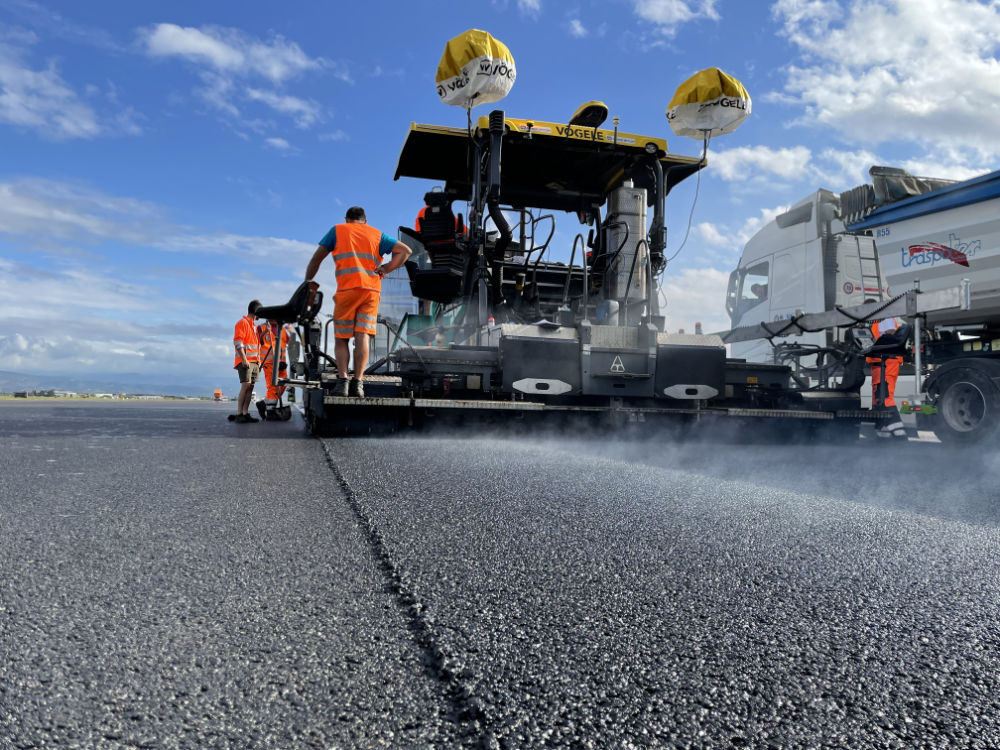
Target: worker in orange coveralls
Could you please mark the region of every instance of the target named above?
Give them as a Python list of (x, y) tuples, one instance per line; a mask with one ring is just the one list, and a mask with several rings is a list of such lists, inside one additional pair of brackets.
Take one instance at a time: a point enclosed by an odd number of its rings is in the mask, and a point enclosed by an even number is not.
[(278, 371), (279, 377), (285, 377), (287, 372), (287, 353), (288, 331), (286, 327), (280, 326), (274, 321), (268, 321), (257, 327), (260, 348), (261, 366), (267, 390), (264, 402), (265, 408), (274, 408), (285, 391), (285, 385), (277, 386), (272, 384), (272, 379), (274, 363), (273, 356), (273, 347), (280, 329), (280, 343)]
[[(885, 358), (884, 373), (881, 358), (866, 358), (871, 370), (873, 409), (881, 409), (891, 412), (891, 416), (879, 422), (876, 432), (878, 437), (906, 438), (906, 432), (894, 399), (894, 393), (903, 358), (896, 356)], [(900, 320), (894, 317), (876, 321), (871, 327), (872, 334), (876, 342), (882, 336), (898, 330), (900, 326)], [(880, 391), (879, 385), (885, 380), (884, 393)]]

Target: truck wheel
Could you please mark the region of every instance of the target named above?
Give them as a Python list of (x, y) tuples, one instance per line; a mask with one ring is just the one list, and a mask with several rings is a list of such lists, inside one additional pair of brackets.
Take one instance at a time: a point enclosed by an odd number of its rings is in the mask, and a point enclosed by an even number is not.
[(937, 402), (938, 412), (934, 432), (942, 442), (959, 443), (975, 443), (992, 437), (1000, 424), (1000, 391), (991, 379), (978, 370), (970, 368), (960, 368), (944, 378), (938, 389), (940, 395)]

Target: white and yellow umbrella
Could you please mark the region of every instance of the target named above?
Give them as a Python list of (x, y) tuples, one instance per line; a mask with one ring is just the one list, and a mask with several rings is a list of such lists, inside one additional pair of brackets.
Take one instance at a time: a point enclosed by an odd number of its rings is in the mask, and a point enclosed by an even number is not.
[(447, 44), (439, 65), (436, 77), (437, 92), (443, 102), (470, 110), (474, 105), (495, 102), (508, 95), (517, 77), (514, 60), (508, 48), (485, 31), (472, 29), (450, 40)]
[(702, 140), (718, 135), (732, 133), (751, 113), (751, 99), (742, 82), (714, 67), (698, 72), (679, 86), (666, 111), (667, 118), (675, 134)]

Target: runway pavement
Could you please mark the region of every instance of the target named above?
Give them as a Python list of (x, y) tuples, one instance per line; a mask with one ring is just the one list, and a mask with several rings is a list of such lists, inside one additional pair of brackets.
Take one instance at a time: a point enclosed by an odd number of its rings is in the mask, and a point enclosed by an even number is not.
[(1000, 746), (1000, 501), (994, 488), (996, 453), (967, 453), (932, 444), (836, 448), (701, 442), (679, 446), (655, 440), (475, 435), (317, 441), (303, 435), (301, 423), (234, 425), (215, 404), (0, 405), (0, 627), (0, 741), (15, 747), (475, 747), (884, 748)]

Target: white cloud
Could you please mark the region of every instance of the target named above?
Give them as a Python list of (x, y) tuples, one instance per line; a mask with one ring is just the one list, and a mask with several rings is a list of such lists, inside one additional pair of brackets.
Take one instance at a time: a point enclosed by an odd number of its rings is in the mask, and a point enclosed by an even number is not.
[(522, 12), (536, 17), (541, 11), (541, 0), (517, 0), (518, 9)]
[(786, 37), (804, 53), (801, 63), (789, 67), (783, 98), (805, 108), (799, 124), (829, 126), (857, 144), (912, 142), (931, 150), (959, 143), (963, 146), (954, 152), (965, 164), (1000, 157), (1000, 144), (993, 135), (1000, 127), (1000, 60), (997, 56), (1000, 37), (1000, 5), (972, 0), (893, 0), (883, 3), (851, 3), (847, 8), (831, 0), (779, 0), (771, 9)]
[[(291, 117), (299, 128), (308, 128), (323, 120), (322, 109), (318, 103), (277, 90), (297, 77), (309, 72), (324, 71), (348, 83), (352, 80), (344, 66), (321, 57), (310, 57), (297, 44), (277, 35), (266, 41), (251, 36), (237, 29), (213, 26), (183, 27), (168, 22), (137, 30), (138, 43), (143, 52), (152, 58), (185, 60), (195, 66), (201, 83), (195, 90), (198, 97), (227, 116), (235, 128), (246, 127), (246, 118), (243, 109), (253, 104), (263, 104), (275, 112)], [(244, 82), (266, 81), (269, 86), (245, 85)]]
[(776, 216), (788, 210), (789, 205), (781, 205), (776, 207), (760, 209), (758, 215), (753, 215), (744, 220), (740, 226), (727, 225), (709, 222), (701, 222), (694, 227), (695, 235), (699, 237), (709, 245), (726, 249), (738, 253), (752, 236)]
[(332, 141), (335, 142), (350, 140), (350, 135), (345, 131), (339, 129), (327, 133), (323, 133), (318, 136), (319, 141), (328, 142)]
[(62, 240), (91, 241), (97, 239), (121, 239), (127, 241), (139, 241), (160, 222), (159, 212), (153, 205), (133, 199), (111, 197), (80, 184), (35, 178), (16, 181), (0, 182), (0, 233), (33, 237), (46, 237)]
[[(52, 371), (71, 363), (75, 374), (142, 371), (157, 381), (168, 377), (180, 383), (191, 377), (190, 362), (199, 362), (197, 378), (218, 377), (223, 385), (231, 375), (231, 327), (250, 299), (259, 298), (267, 304), (283, 304), (294, 290), (316, 246), (314, 242), (198, 230), (170, 223), (157, 206), (128, 198), (110, 196), (76, 183), (36, 179), (0, 182), (0, 244), (31, 249), (23, 262), (0, 256), (0, 358), (6, 369), (25, 372)], [(108, 255), (94, 260), (79, 250), (82, 243), (94, 244)], [(177, 267), (176, 253), (188, 254), (199, 265)], [(225, 261), (205, 262), (212, 256), (239, 259), (237, 273)], [(25, 315), (25, 300), (45, 299)], [(143, 265), (120, 259), (124, 256), (141, 258)]]
[(662, 33), (668, 36), (673, 36), (682, 24), (699, 19), (719, 20), (720, 16), (715, 8), (715, 0), (634, 0), (634, 11), (639, 17), (656, 25)]
[[(765, 146), (735, 148), (710, 154), (709, 169), (711, 173), (731, 182), (765, 182), (773, 188), (775, 176), (789, 183), (805, 183), (809, 190), (821, 187), (838, 192), (857, 186), (869, 180), (868, 170), (871, 166), (889, 163), (875, 152), (865, 149), (852, 150), (827, 148), (815, 155), (805, 145), (776, 149)], [(891, 165), (901, 167), (916, 175), (954, 179), (962, 179), (984, 173), (986, 168), (964, 166), (964, 156), (953, 151), (939, 153), (939, 159), (920, 159), (894, 160)]]
[(765, 225), (771, 221), (778, 215), (787, 211), (790, 207), (787, 203), (776, 207), (760, 209), (758, 215), (752, 216), (745, 220), (741, 227), (733, 233), (733, 249), (738, 251), (742, 250), (743, 245), (758, 231)]
[(110, 196), (81, 184), (39, 179), (16, 181), (0, 182), (0, 234), (28, 238), (34, 245), (43, 240), (72, 241), (75, 245), (110, 240), (163, 251), (226, 255), (246, 260), (273, 263), (277, 260), (281, 268), (303, 270), (316, 244), (285, 238), (248, 236), (222, 232), (200, 232), (169, 222), (161, 209), (153, 204), (133, 199)]
[(667, 330), (674, 332), (682, 328), (688, 333), (694, 333), (696, 322), (701, 322), (705, 333), (729, 329), (730, 322), (724, 307), (729, 275), (732, 269), (723, 270), (712, 268), (686, 269), (674, 274), (668, 269), (660, 289), (661, 306), (665, 302), (664, 308), (667, 319)]
[[(213, 335), (198, 335), (192, 325), (183, 336), (171, 330), (177, 326), (137, 326), (95, 317), (82, 318), (69, 332), (47, 320), (43, 328), (30, 319), (11, 320), (11, 326), (21, 330), (11, 335), (0, 335), (0, 357), (8, 370), (34, 374), (57, 370), (72, 372), (73, 376), (86, 378), (95, 375), (117, 380), (135, 378), (130, 375), (122, 377), (120, 373), (141, 373), (152, 382), (170, 381), (179, 384), (195, 383), (214, 379), (224, 387), (231, 387), (233, 379), (229, 371), (231, 364), (231, 326), (220, 326)], [(194, 371), (185, 363), (204, 363)]]
[(810, 150), (803, 146), (775, 149), (765, 146), (742, 146), (722, 151), (712, 151), (709, 160), (711, 173), (725, 180), (736, 181), (745, 180), (763, 173), (770, 173), (784, 178), (797, 179), (804, 177), (812, 156)]
[[(204, 85), (195, 89), (196, 95), (206, 103), (235, 119), (242, 117), (238, 106), (231, 100), (236, 89), (235, 85), (229, 77), (217, 74), (211, 71), (204, 71), (199, 75)], [(241, 125), (247, 125), (246, 121), (241, 121)]]
[(147, 54), (153, 57), (179, 57), (208, 66), (218, 71), (240, 75), (255, 74), (266, 78), (274, 83), (280, 83), (305, 71), (318, 69), (324, 66), (324, 60), (307, 56), (298, 45), (277, 34), (269, 43), (257, 40), (236, 29), (211, 26), (201, 28), (183, 27), (168, 23), (160, 23), (153, 27), (139, 30), (139, 38)]
[(715, 224), (708, 222), (701, 222), (694, 226), (695, 232), (702, 240), (711, 245), (719, 247), (727, 247), (731, 246), (732, 242), (731, 238)]
[(579, 19), (574, 18), (569, 21), (569, 29), (570, 33), (573, 37), (580, 38), (586, 38), (588, 35), (588, 30)]
[(219, 254), (242, 258), (249, 258), (269, 262), (281, 259), (283, 267), (297, 268), (301, 264), (303, 271), (317, 244), (284, 238), (250, 236), (219, 232), (207, 233), (179, 233), (167, 238), (151, 242), (152, 246), (164, 250), (175, 252), (190, 252), (200, 254)]
[(24, 301), (39, 298), (39, 292), (43, 289), (46, 303), (32, 306), (31, 319), (40, 327), (58, 323), (58, 328), (66, 333), (84, 312), (133, 313), (152, 310), (148, 286), (117, 279), (88, 267), (77, 267), (70, 263), (51, 263), (42, 268), (0, 259), (0, 320), (13, 320), (24, 316)]
[(298, 153), (298, 149), (291, 145), (286, 139), (279, 137), (270, 137), (265, 139), (265, 144), (271, 148), (286, 155), (292, 155)]
[(95, 110), (81, 98), (61, 76), (54, 62), (50, 62), (46, 69), (32, 69), (23, 62), (21, 51), (11, 45), (0, 44), (0, 122), (34, 130), (44, 137), (56, 140), (93, 138), (102, 134), (108, 128), (101, 123)]
[(278, 112), (292, 116), (299, 128), (307, 128), (322, 118), (319, 105), (314, 102), (304, 100), (299, 98), (270, 91), (248, 88), (247, 95), (252, 101), (260, 101)]
[(943, 161), (933, 158), (914, 158), (903, 160), (899, 166), (917, 176), (956, 180), (963, 180), (982, 175), (989, 170), (981, 166), (967, 166), (951, 161)]
[(871, 166), (883, 163), (879, 157), (872, 152), (864, 149), (855, 151), (841, 150), (829, 148), (823, 150), (815, 160), (813, 166), (813, 171), (816, 176), (816, 186), (839, 192), (859, 185), (869, 180), (868, 170)]
[[(20, 18), (21, 21), (36, 28), (43, 29), (46, 36), (70, 41), (75, 44), (84, 44), (117, 53), (127, 52), (107, 30), (99, 27), (78, 23), (71, 19), (32, 0), (6, 0), (2, 4), (5, 11)], [(0, 37), (8, 35), (1, 27)]]

